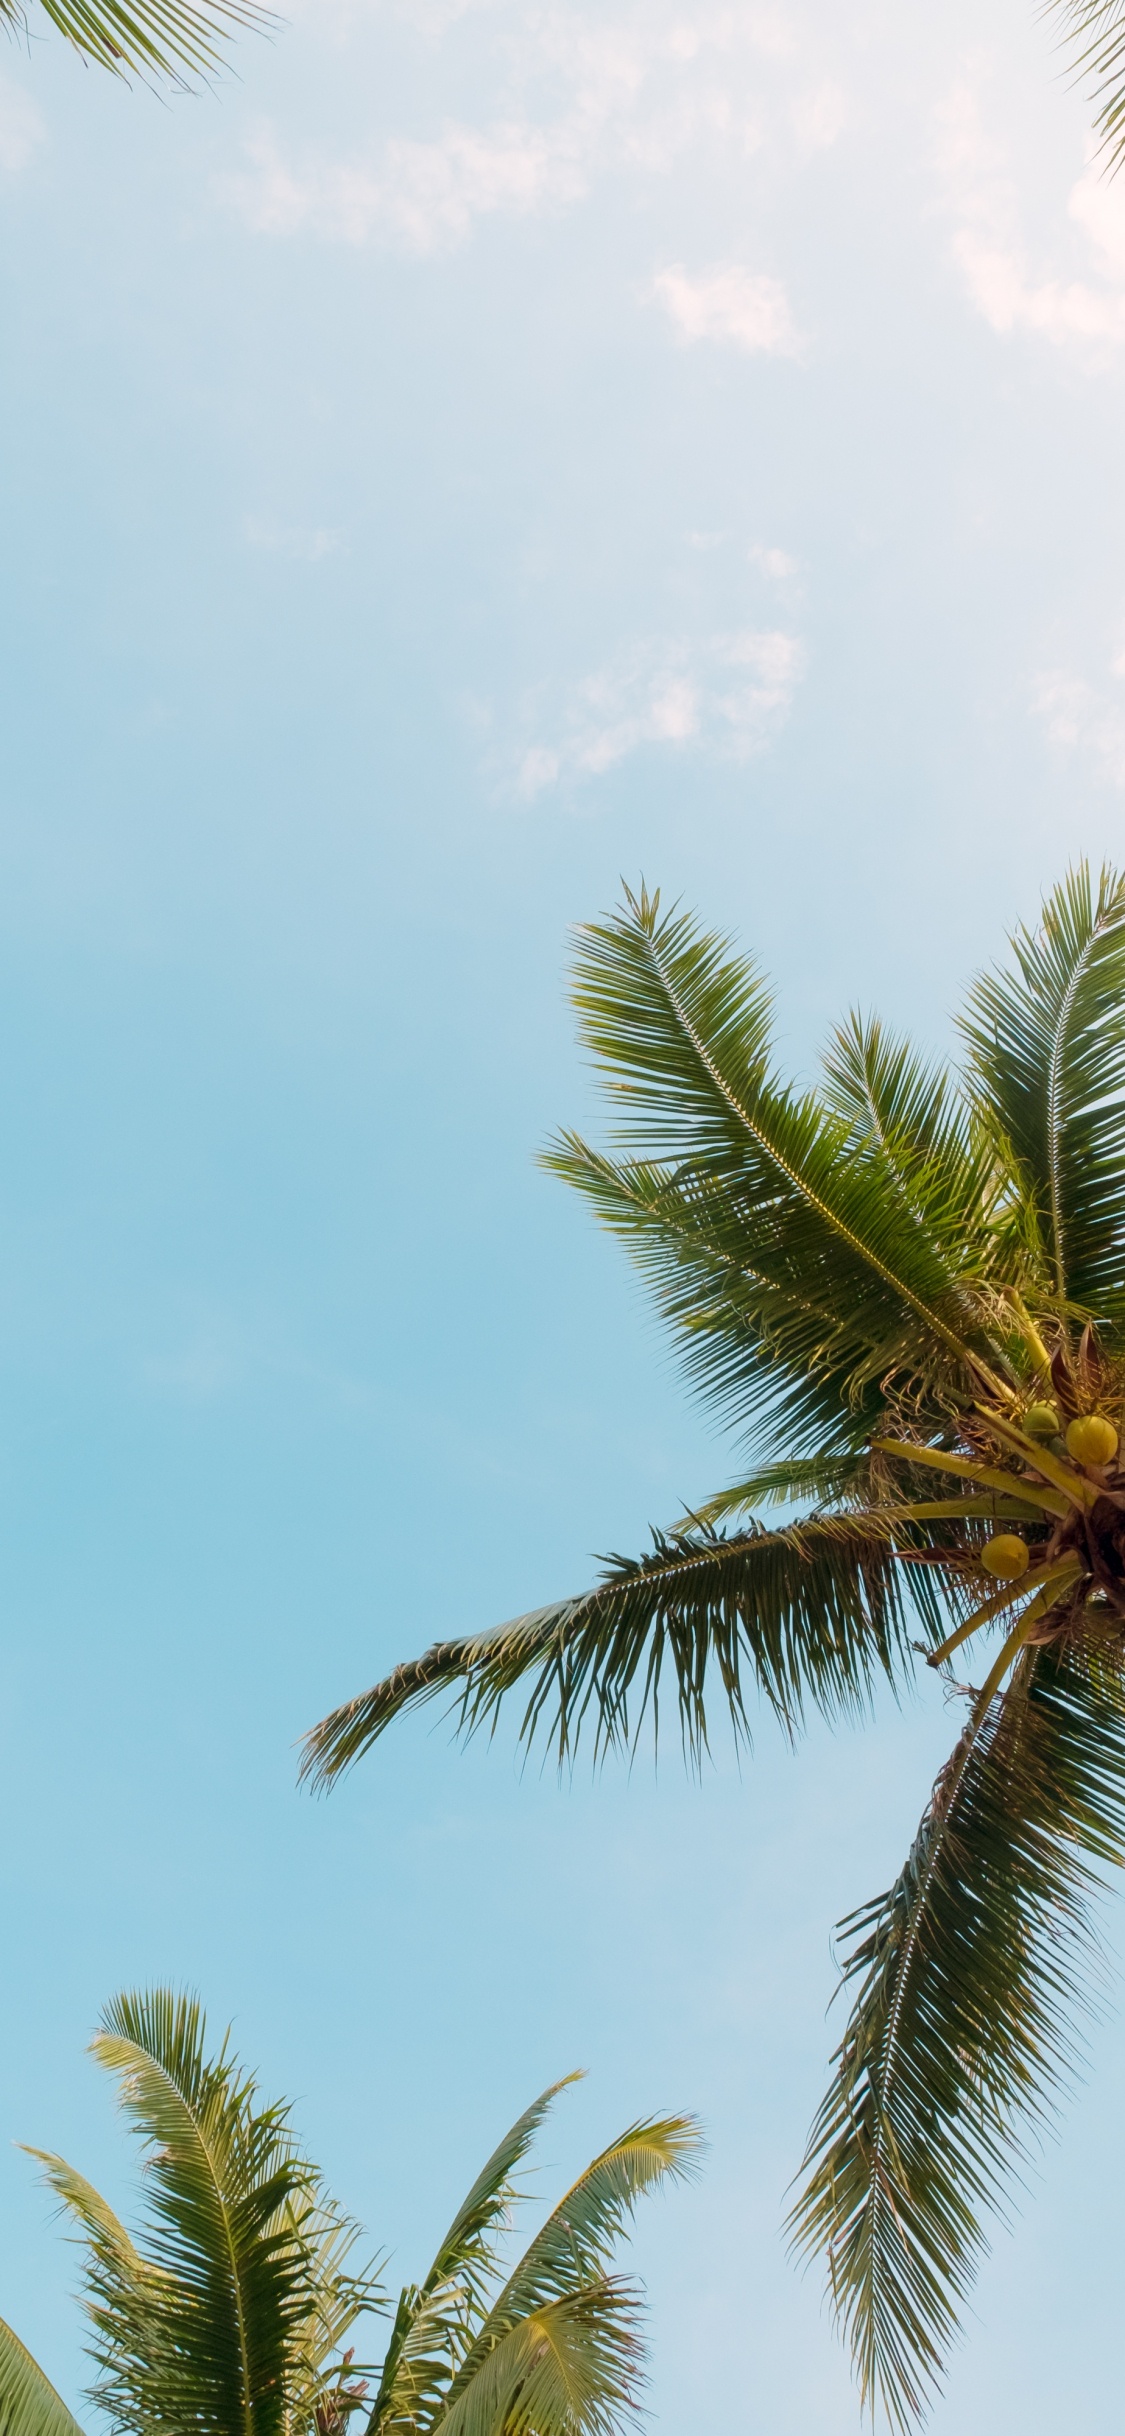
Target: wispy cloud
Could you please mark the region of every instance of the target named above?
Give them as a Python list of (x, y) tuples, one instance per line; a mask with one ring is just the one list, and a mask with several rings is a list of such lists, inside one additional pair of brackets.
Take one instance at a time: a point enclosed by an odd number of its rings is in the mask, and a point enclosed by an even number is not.
[(18, 176), (26, 166), (45, 135), (44, 123), (35, 105), (23, 89), (5, 77), (0, 77), (0, 173), (9, 178)]
[(1033, 706), (1051, 746), (1063, 755), (1079, 757), (1101, 781), (1125, 789), (1125, 649), (1111, 660), (1105, 678), (1096, 685), (1069, 668), (1057, 667), (1041, 671), (1033, 686)]
[(801, 352), (801, 344), (784, 287), (776, 278), (735, 265), (719, 266), (692, 278), (680, 263), (659, 273), (653, 283), (653, 294), (670, 318), (682, 344), (708, 340), (730, 343), (745, 352), (761, 352), (792, 357)]
[(345, 546), (343, 535), (337, 528), (286, 526), (271, 518), (248, 516), (243, 519), (242, 530), (244, 540), (253, 549), (291, 559), (313, 563), (342, 550)]
[[(585, 197), (597, 177), (609, 170), (662, 174), (702, 141), (746, 154), (775, 139), (801, 158), (834, 142), (846, 115), (838, 89), (813, 83), (768, 19), (702, 6), (687, 19), (659, 0), (610, 20), (572, 7), (509, 7), (493, 21), (502, 28), (500, 105), (476, 124), (450, 119), (433, 131), (399, 131), (347, 158), (308, 151), (298, 157), (273, 127), (261, 126), (249, 137), (243, 170), (220, 181), (224, 198), (253, 230), (278, 235), (304, 232), (353, 244), (381, 242), (425, 254), (455, 246), (484, 216), (560, 209)], [(761, 80), (781, 74), (791, 87), (787, 111), (764, 106)]]
[(532, 733), (508, 763), (516, 793), (527, 801), (564, 781), (596, 780), (644, 746), (701, 750), (742, 761), (766, 747), (784, 723), (803, 672), (804, 652), (799, 638), (787, 632), (741, 630), (701, 641), (650, 639), (633, 645), (571, 689), (555, 721), (531, 721)]
[(942, 161), (954, 222), (953, 253), (972, 304), (998, 335), (1027, 333), (1074, 352), (1091, 371), (1112, 358), (1125, 340), (1125, 192), (1106, 179), (1104, 167), (1092, 158), (1069, 193), (1065, 224), (1056, 231), (1047, 259), (1034, 260), (1024, 236), (1019, 194), (1002, 149), (985, 130), (979, 81), (969, 80), (959, 87), (942, 113)]

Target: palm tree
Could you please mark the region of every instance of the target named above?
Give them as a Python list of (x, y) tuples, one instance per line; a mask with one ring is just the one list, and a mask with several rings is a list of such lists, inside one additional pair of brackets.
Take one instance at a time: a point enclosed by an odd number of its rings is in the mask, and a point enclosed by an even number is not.
[[(160, 76), (182, 91), (200, 77), (207, 78), (221, 66), (223, 54), (215, 45), (227, 39), (229, 29), (240, 25), (264, 30), (276, 22), (272, 11), (256, 5), (254, 0), (188, 0), (40, 0), (46, 15), (82, 57), (123, 76), (132, 71), (145, 80)], [(28, 33), (24, 0), (0, 0), (0, 24), (19, 37)]]
[[(401, 2291), (383, 2364), (365, 2375), (346, 2341), (361, 2316), (389, 2312), (385, 2289), (374, 2270), (349, 2271), (358, 2228), (326, 2194), (319, 2173), (297, 2147), (285, 2105), (264, 2105), (225, 2041), (208, 2062), (205, 2021), (196, 2003), (161, 1990), (119, 1997), (104, 2014), (92, 2052), (117, 2078), (122, 2106), (143, 2143), (148, 2220), (135, 2241), (97, 2191), (59, 2157), (32, 2149), (85, 2243), (85, 2305), (97, 2378), (89, 2396), (119, 2436), (194, 2428), (198, 2436), (346, 2436), (353, 2417), (373, 2436), (610, 2436), (635, 2417), (642, 2356), (636, 2288), (610, 2272), (612, 2253), (642, 2192), (692, 2172), (700, 2140), (691, 2117), (653, 2119), (635, 2124), (585, 2170), (505, 2278), (496, 2241), (521, 2194), (514, 2177), (562, 2081), (546, 2091), (504, 2137), (459, 2210), (424, 2281)], [(5, 2436), (83, 2436), (78, 2423), (14, 2332), (0, 2320), (0, 2428)]]
[[(690, 1377), (747, 1440), (752, 1471), (633, 1559), (612, 1557), (596, 1587), (481, 1636), (444, 1641), (323, 1722), (308, 1739), (304, 1771), (328, 1786), (406, 1709), (453, 1688), (463, 1730), (492, 1726), (505, 1693), (523, 1687), (522, 1738), (547, 1729), (562, 1762), (588, 1727), (598, 1750), (632, 1743), (670, 1681), (688, 1757), (700, 1760), (715, 1699), (744, 1736), (752, 1686), (793, 1733), (810, 1707), (832, 1717), (863, 1710), (881, 1680), (900, 1685), (920, 1655), (964, 1705), (964, 1724), (895, 1884), (844, 1923), (852, 2009), (812, 2133), (791, 2229), (800, 2248), (827, 2253), (831, 2294), (867, 2401), (906, 2429), (933, 2392), (983, 2240), (982, 2220), (1064, 2075), (1091, 1933), (1088, 1896), (1104, 1863), (1125, 1858), (1125, 1475), (1116, 1458), (1125, 1380), (1125, 879), (1078, 869), (1049, 897), (1037, 930), (1016, 933), (1009, 964), (978, 981), (963, 1017), (961, 1075), (934, 1070), (875, 1021), (854, 1016), (833, 1036), (817, 1091), (790, 1089), (771, 1063), (769, 994), (755, 969), (646, 892), (579, 936), (575, 1004), (617, 1118), (617, 1156), (564, 1133), (546, 1158), (628, 1245), (683, 1349)], [(997, 1630), (977, 1689), (953, 1683), (948, 1663)]]

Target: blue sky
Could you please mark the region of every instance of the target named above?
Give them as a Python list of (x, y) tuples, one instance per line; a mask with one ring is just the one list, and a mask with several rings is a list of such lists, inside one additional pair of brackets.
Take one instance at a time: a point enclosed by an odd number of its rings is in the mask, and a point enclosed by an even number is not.
[[(830, 2047), (831, 1923), (895, 1872), (952, 1729), (938, 1698), (788, 1754), (765, 1722), (741, 1774), (724, 1742), (699, 1787), (674, 1757), (563, 1784), (517, 1765), (511, 1731), (461, 1757), (423, 1717), (325, 1804), (296, 1794), (294, 1739), (330, 1705), (439, 1632), (482, 1626), (586, 1582), (593, 1550), (627, 1548), (733, 1472), (738, 1457), (688, 1399), (620, 1256), (532, 1161), (552, 1124), (595, 1120), (563, 993), (566, 931), (641, 873), (737, 931), (778, 976), (783, 1049), (806, 1072), (833, 1016), (859, 1000), (944, 1048), (962, 984), (1076, 852), (1120, 857), (1125, 766), (1125, 197), (1088, 164), (1085, 109), (1028, 5), (850, 8), (319, 0), (264, 42), (245, 38), (218, 93), (163, 103), (81, 67), (52, 36), (0, 56), (3, 385), (0, 915), (0, 1354), (3, 1360), (4, 2126), (122, 2188), (123, 2146), (82, 2044), (117, 1985), (186, 1979), (299, 2113), (341, 2196), (411, 2275), (499, 2130), (548, 2078), (586, 2064), (542, 2148), (556, 2179), (638, 2111), (695, 2105), (712, 2140), (705, 2180), (647, 2212), (634, 2251), (651, 2293), (655, 2427), (845, 2436), (859, 2417), (812, 2279), (794, 2277), (777, 2232)], [(1100, 2426), (1118, 2411), (1122, 2034), (1116, 1999), (1090, 2041), (1087, 2081), (987, 2268), (936, 2428)], [(71, 2258), (17, 2149), (0, 2159), (3, 2308), (73, 2398), (83, 2384)]]

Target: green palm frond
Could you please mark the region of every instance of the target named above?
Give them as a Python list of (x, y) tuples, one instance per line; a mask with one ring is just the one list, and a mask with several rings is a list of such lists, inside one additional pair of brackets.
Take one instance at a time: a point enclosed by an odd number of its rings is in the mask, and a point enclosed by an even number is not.
[[(214, 74), (224, 64), (220, 46), (237, 27), (266, 31), (278, 24), (274, 11), (255, 5), (253, 0), (164, 0), (40, 0), (47, 16), (83, 57), (120, 74), (137, 73), (142, 79), (163, 78), (180, 90)], [(0, 21), (21, 35), (27, 27), (23, 0), (0, 0)]]
[(508, 2328), (447, 2406), (440, 2420), (441, 2436), (610, 2436), (639, 2418), (639, 2386), (643, 2360), (637, 2295), (622, 2280), (603, 2277), (557, 2296)]
[(43, 2157), (48, 2179), (84, 2231), (88, 2243), (87, 2304), (99, 2380), (93, 2394), (121, 2430), (148, 2436), (157, 2424), (191, 2426), (203, 2436), (281, 2436), (335, 2380), (327, 2361), (361, 2311), (376, 2304), (376, 2286), (346, 2270), (356, 2229), (323, 2197), (315, 2171), (296, 2149), (285, 2108), (261, 2106), (253, 2079), (240, 2073), (227, 2044), (208, 2061), (204, 2017), (194, 2001), (161, 1990), (119, 1997), (103, 2017), (92, 2051), (117, 2078), (121, 2105), (145, 2144), (149, 2219), (145, 2241), (135, 2244), (91, 2186), (58, 2158)]
[[(1046, 901), (1039, 924), (1016, 934), (1012, 965), (976, 984), (964, 1023), (965, 1075), (935, 1070), (875, 1020), (853, 1016), (832, 1039), (817, 1092), (791, 1089), (775, 1070), (765, 983), (727, 944), (644, 892), (580, 935), (575, 993), (583, 1034), (609, 1095), (616, 1137), (605, 1150), (560, 1134), (545, 1161), (622, 1241), (648, 1282), (692, 1380), (749, 1443), (744, 1477), (691, 1510), (640, 1559), (613, 1558), (593, 1589), (486, 1634), (445, 1640), (327, 1719), (307, 1738), (302, 1773), (330, 1784), (404, 1711), (447, 1693), (463, 1732), (495, 1728), (500, 1703), (518, 1688), (520, 1738), (545, 1734), (563, 1763), (586, 1731), (595, 1751), (633, 1747), (646, 1717), (674, 1705), (686, 1756), (698, 1764), (716, 1708), (745, 1737), (757, 1695), (792, 1732), (811, 1708), (832, 1717), (860, 1709), (882, 1681), (897, 1689), (913, 1651), (941, 1668), (993, 1626), (1002, 1635), (969, 1730), (938, 1787), (902, 1882), (860, 1922), (857, 2005), (814, 2136), (798, 2229), (807, 2246), (828, 2248), (837, 2300), (864, 2382), (904, 2428), (936, 2375), (1027, 2111), (1055, 2068), (1063, 1996), (1081, 1985), (1084, 1873), (1118, 1838), (1119, 1696), (1125, 1641), (1125, 880), (1080, 868)], [(767, 1529), (764, 1508), (791, 1509)]]
[(1015, 967), (982, 976), (970, 998), (963, 1026), (977, 1098), (1005, 1129), (1019, 1175), (1022, 1197), (1044, 1247), (1044, 1286), (1061, 1310), (1075, 1304), (1118, 1327), (1125, 1318), (1125, 880), (1104, 869), (1095, 893), (1088, 866), (1075, 869), (1045, 903), (1038, 928), (1018, 931), (1011, 942)]
[[(815, 1277), (872, 1347), (907, 1338), (913, 1373), (990, 1374), (993, 1354), (972, 1302), (973, 1250), (957, 1227), (939, 1242), (935, 1223), (924, 1229), (898, 1193), (888, 1193), (882, 1146), (860, 1147), (852, 1124), (813, 1095), (797, 1097), (778, 1080), (770, 1062), (769, 999), (760, 978), (722, 939), (703, 933), (682, 913), (660, 917), (659, 900), (642, 893), (614, 920), (590, 926), (579, 934), (574, 998), (585, 1040), (601, 1067), (617, 1120), (616, 1135), (632, 1160), (679, 1176), (686, 1168), (724, 1210), (729, 1251), (804, 1294)], [(580, 1161), (584, 1147), (568, 1139), (563, 1154)]]
[(858, 1990), (836, 2060), (838, 2072), (813, 2127), (806, 2164), (810, 2177), (791, 2221), (799, 2246), (828, 2252), (835, 2303), (852, 2346), (864, 2396), (881, 2399), (897, 2429), (908, 2429), (936, 2380), (984, 2239), (981, 2218), (999, 2204), (1023, 2123), (1034, 2126), (1049, 2111), (1070, 2065), (1079, 1962), (1091, 1944), (1088, 1903), (1098, 1865), (1125, 1860), (1125, 1706), (1119, 1657), (1107, 1664), (1105, 1635), (1095, 1627), (1080, 1644), (1028, 1649), (1001, 1698), (981, 1702), (938, 1783), (904, 1871), (891, 1890), (844, 1924), (854, 1941), (845, 1976)]
[(35, 2360), (6, 2322), (0, 2319), (0, 2436), (82, 2436), (81, 2427)]
[(591, 1717), (597, 1748), (630, 1744), (650, 1710), (657, 1725), (663, 1681), (670, 1676), (683, 1741), (697, 1759), (707, 1743), (709, 1678), (740, 1737), (748, 1731), (745, 1695), (748, 1681), (792, 1730), (809, 1704), (830, 1715), (862, 1709), (879, 1678), (894, 1678), (907, 1653), (909, 1614), (926, 1607), (927, 1584), (915, 1574), (906, 1580), (889, 1531), (859, 1515), (818, 1516), (771, 1532), (757, 1525), (728, 1536), (711, 1529), (655, 1535), (653, 1552), (638, 1560), (614, 1558), (596, 1590), (524, 1616), (493, 1633), (440, 1644), (328, 1718), (307, 1738), (302, 1772), (328, 1785), (356, 1760), (403, 1710), (448, 1691), (460, 1695), (460, 1725), (468, 1732), (493, 1721), (500, 1702), (517, 1684), (529, 1684), (520, 1732), (526, 1741), (545, 1726), (561, 1759), (574, 1749), (581, 1724)]
[(573, 2074), (550, 2086), (516, 2121), (498, 2145), (459, 2208), (421, 2285), (406, 2286), (401, 2294), (369, 2421), (369, 2434), (426, 2425), (487, 2312), (487, 2297), (500, 2269), (495, 2235), (510, 2222), (513, 2206), (521, 2194), (514, 2177), (558, 2092), (580, 2075)]
[[(606, 2270), (640, 2196), (663, 2181), (689, 2178), (697, 2168), (700, 2146), (699, 2127), (690, 2115), (646, 2120), (633, 2126), (595, 2159), (564, 2197), (535, 2236), (496, 2299), (449, 2388), (442, 2424), (443, 2433), (461, 2424), (463, 2400), (500, 2348), (524, 2325), (575, 2296), (613, 2291)], [(610, 2424), (582, 2419), (575, 2426)]]
[(1048, 4), (1061, 22), (1064, 39), (1073, 45), (1075, 71), (1092, 82), (1095, 99), (1102, 104), (1095, 123), (1111, 172), (1119, 166), (1125, 143), (1125, 7), (1120, 0), (1048, 0)]
[(917, 1367), (917, 1331), (901, 1313), (858, 1307), (840, 1291), (835, 1267), (819, 1260), (802, 1273), (783, 1237), (775, 1241), (770, 1210), (758, 1226), (724, 1180), (687, 1164), (675, 1170), (637, 1161), (622, 1163), (590, 1148), (574, 1134), (560, 1134), (542, 1164), (581, 1193), (604, 1224), (618, 1235), (653, 1291), (690, 1380), (732, 1425), (748, 1433), (770, 1469), (798, 1439), (806, 1455), (830, 1462), (861, 1451), (887, 1406), (887, 1380)]

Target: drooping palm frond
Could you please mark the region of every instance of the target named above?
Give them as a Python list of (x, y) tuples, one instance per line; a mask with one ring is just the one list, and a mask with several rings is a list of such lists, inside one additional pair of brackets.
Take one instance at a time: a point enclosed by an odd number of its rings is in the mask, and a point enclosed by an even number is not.
[[(941, 1781), (901, 1885), (865, 1919), (854, 1964), (864, 1983), (814, 2139), (800, 2234), (831, 2249), (836, 2296), (864, 2381), (904, 2428), (938, 2369), (1017, 2135), (1036, 2051), (1048, 2072), (1063, 1990), (1081, 1977), (1083, 1872), (1116, 1837), (1117, 1706), (1125, 1659), (1125, 881), (1080, 870), (1046, 901), (1040, 927), (1016, 935), (1014, 969), (984, 977), (969, 1000), (964, 1081), (934, 1071), (874, 1021), (855, 1017), (834, 1036), (818, 1094), (791, 1091), (774, 1071), (765, 985), (727, 946), (644, 893), (580, 936), (576, 997), (585, 1037), (609, 1091), (618, 1137), (605, 1152), (563, 1134), (546, 1161), (620, 1238), (646, 1276), (692, 1379), (750, 1442), (747, 1478), (699, 1505), (642, 1560), (616, 1559), (596, 1588), (488, 1634), (444, 1641), (326, 1720), (307, 1740), (304, 1773), (329, 1784), (403, 1711), (447, 1691), (463, 1730), (493, 1726), (503, 1697), (522, 1686), (522, 1738), (544, 1729), (565, 1761), (586, 1728), (596, 1751), (633, 1745), (644, 1716), (674, 1702), (686, 1754), (698, 1761), (716, 1705), (744, 1735), (757, 1693), (792, 1731), (809, 1708), (843, 1714), (902, 1671), (911, 1620), (921, 1627), (920, 1654), (939, 1667), (1000, 1628), (972, 1729)], [(1081, 1416), (1112, 1422), (1087, 1461), (1068, 1426)], [(756, 1510), (769, 1504), (813, 1507), (769, 1531)], [(994, 2004), (990, 1971), (1007, 1976), (1008, 2006)]]
[(5, 2321), (0, 2320), (0, 2436), (82, 2436), (81, 2427), (35, 2360)]
[(1017, 1165), (1022, 1198), (1043, 1242), (1047, 1275), (1044, 1282), (1060, 1310), (1075, 1304), (1117, 1329), (1125, 1322), (1125, 880), (1104, 869), (1096, 890), (1083, 863), (1048, 898), (1036, 931), (1019, 930), (1011, 942), (1015, 966), (982, 976), (971, 996), (963, 1023), (973, 1084), (982, 1107), (1001, 1121)]
[(1042, 2122), (1070, 2068), (1081, 1963), (1091, 1943), (1088, 1902), (1098, 1864), (1125, 1861), (1125, 1700), (1120, 1659), (1090, 1609), (1093, 1628), (1075, 1644), (1027, 1649), (1002, 1697), (982, 1698), (938, 1783), (903, 1873), (890, 1890), (843, 1925), (854, 1940), (844, 1976), (858, 1990), (806, 2156), (809, 2180), (791, 2220), (800, 2247), (828, 2253), (834, 2299), (852, 2346), (864, 2397), (881, 2400), (897, 2429), (908, 2429), (936, 2381), (983, 2241), (982, 2214), (998, 2206), (1020, 2140), (1019, 2125)]
[(60, 2158), (43, 2157), (47, 2178), (85, 2233), (88, 2246), (87, 2305), (99, 2378), (93, 2394), (119, 2429), (147, 2436), (157, 2424), (190, 2426), (206, 2436), (288, 2436), (294, 2424), (308, 2426), (317, 2397), (339, 2385), (334, 2354), (357, 2316), (378, 2301), (374, 2282), (349, 2275), (346, 2262), (357, 2231), (324, 2196), (314, 2169), (296, 2148), (285, 2107), (263, 2106), (225, 2043), (216, 2059), (207, 2060), (205, 2019), (194, 2001), (159, 1990), (119, 1997), (104, 2016), (92, 2051), (117, 2078), (121, 2104), (145, 2144), (149, 2220), (144, 2240), (135, 2244), (99, 2195)]
[(1101, 105), (1095, 124), (1111, 173), (1119, 167), (1125, 143), (1125, 7), (1120, 0), (1046, 0), (1046, 5), (1061, 22), (1064, 39), (1073, 46), (1074, 71), (1092, 84), (1094, 97)]
[[(886, 1145), (869, 1132), (865, 1147), (853, 1124), (811, 1093), (799, 1097), (781, 1083), (771, 1065), (768, 995), (757, 974), (724, 940), (701, 932), (685, 914), (660, 915), (659, 899), (643, 892), (614, 919), (579, 932), (574, 999), (584, 1037), (601, 1068), (617, 1121), (616, 1136), (632, 1162), (709, 1189), (726, 1252), (772, 1282), (807, 1296), (814, 1280), (871, 1348), (899, 1343), (910, 1376), (992, 1377), (995, 1354), (974, 1298), (980, 1224), (966, 1240), (965, 1203), (957, 1198), (940, 1232), (936, 1192), (924, 1227), (900, 1191), (888, 1189)], [(571, 1180), (580, 1184), (583, 1146), (568, 1136), (561, 1156), (574, 1162)], [(836, 1380), (838, 1400), (848, 1401), (848, 1376)]]
[[(224, 63), (221, 46), (238, 27), (267, 32), (279, 22), (273, 11), (250, 0), (39, 0), (46, 14), (81, 56), (116, 73), (164, 79), (180, 90), (214, 75)], [(0, 0), (0, 22), (19, 35), (25, 34), (27, 21), (24, 0)]]
[(655, 1535), (653, 1552), (639, 1560), (615, 1558), (596, 1590), (517, 1619), (497, 1632), (442, 1644), (327, 1718), (307, 1739), (302, 1771), (323, 1786), (333, 1781), (371, 1745), (397, 1715), (446, 1691), (459, 1696), (463, 1730), (492, 1723), (503, 1696), (521, 1682), (529, 1687), (520, 1730), (525, 1741), (545, 1727), (561, 1759), (574, 1749), (583, 1720), (591, 1719), (597, 1748), (630, 1744), (649, 1711), (657, 1724), (662, 1687), (669, 1676), (683, 1742), (697, 1759), (707, 1743), (709, 1683), (740, 1736), (748, 1732), (746, 1689), (759, 1691), (790, 1729), (810, 1705), (830, 1715), (862, 1708), (879, 1678), (895, 1678), (906, 1655), (912, 1610), (928, 1612), (926, 1579), (903, 1573), (889, 1530), (858, 1515), (819, 1516), (772, 1532), (756, 1525), (728, 1536), (712, 1529)]

